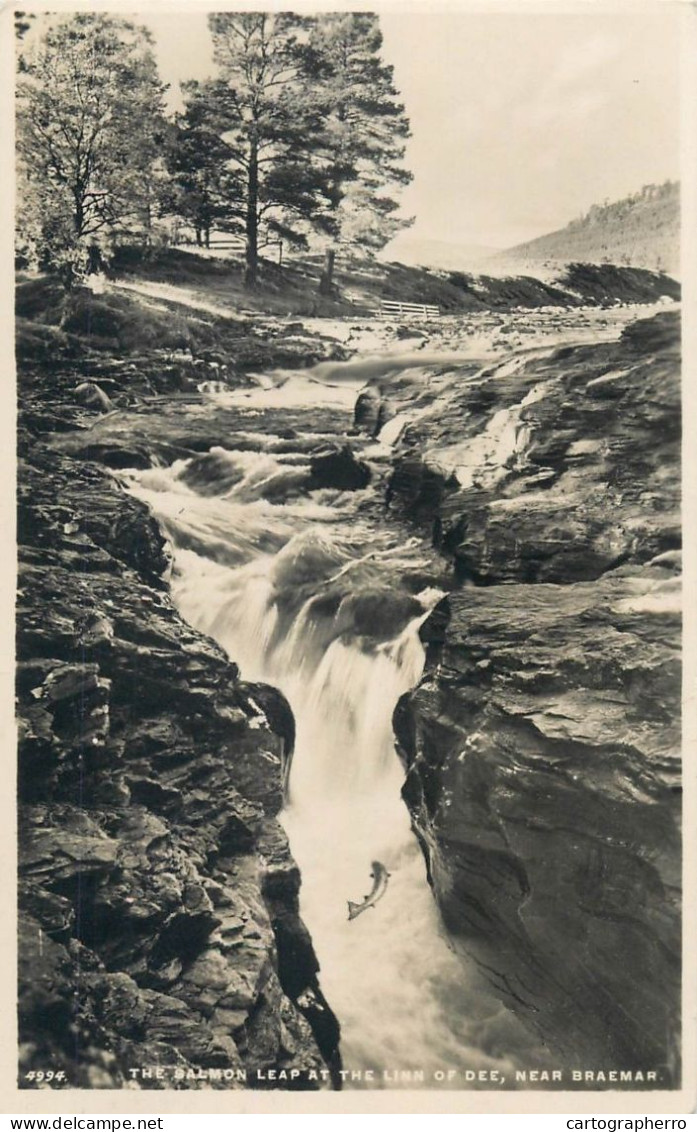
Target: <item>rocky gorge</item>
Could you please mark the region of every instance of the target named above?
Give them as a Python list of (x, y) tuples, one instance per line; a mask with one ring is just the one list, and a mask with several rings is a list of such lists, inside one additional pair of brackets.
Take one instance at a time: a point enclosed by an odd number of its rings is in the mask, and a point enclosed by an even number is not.
[[(355, 641), (366, 656), (418, 614), (426, 668), (397, 704), (393, 727), (407, 776), (402, 790), (448, 936), (467, 962), (473, 962), (515, 1026), (529, 1032), (544, 1063), (656, 1071), (664, 1088), (679, 1081), (679, 440), (679, 326), (676, 314), (541, 312), (437, 327), (380, 327), (394, 360), (371, 362), (343, 412), (324, 404), (264, 406), (243, 371), (257, 368), (251, 334), (233, 378), (217, 356), (165, 359), (153, 349), (126, 362), (65, 343), (65, 357), (50, 362), (34, 344), (21, 365), (18, 656), (22, 1084), (32, 1086), (49, 1061), (76, 1087), (328, 1087), (340, 1084), (340, 1029), (300, 907), (301, 877), (279, 817), (298, 724), (285, 696), (185, 620), (170, 596), (172, 528), (124, 487), (122, 473), (174, 468), (185, 489), (204, 499), (250, 488), (244, 459), (274, 458), (258, 489), (270, 508), (317, 500), (339, 511), (347, 498), (374, 541), (358, 590), (348, 588), (349, 558), (333, 559), (326, 545), (285, 565), (296, 611), (312, 600), (337, 641)], [(310, 360), (320, 382), (342, 381), (341, 362), (371, 339), (368, 322), (341, 339), (318, 339), (298, 328), (256, 359), (263, 370)], [(233, 402), (205, 393), (221, 377), (240, 392)], [(199, 549), (200, 531), (175, 527), (185, 553)], [(211, 525), (220, 564), (234, 552)], [(426, 618), (418, 601), (425, 586), (438, 598)], [(505, 1040), (487, 1039), (492, 1059), (506, 1053)], [(262, 547), (276, 553), (276, 530), (269, 524)], [(287, 368), (271, 385), (296, 380)], [(291, 617), (285, 589), (278, 609)], [(143, 1065), (164, 1071), (143, 1079)]]

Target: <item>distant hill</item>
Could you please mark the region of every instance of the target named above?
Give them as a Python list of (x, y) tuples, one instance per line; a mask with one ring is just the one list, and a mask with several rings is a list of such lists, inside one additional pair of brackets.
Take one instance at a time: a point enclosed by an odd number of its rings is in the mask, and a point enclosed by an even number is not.
[(486, 271), (507, 269), (518, 272), (525, 269), (570, 262), (607, 263), (663, 271), (677, 277), (680, 272), (680, 191), (678, 182), (668, 181), (660, 185), (646, 185), (638, 192), (620, 201), (592, 206), (586, 214), (572, 221), (565, 228), (496, 254), (486, 265)]
[(497, 253), (499, 249), (482, 245), (475, 245), (413, 237), (406, 231), (396, 236), (379, 254), (380, 259), (387, 262), (395, 261), (410, 266), (450, 270), (467, 271), (477, 266)]

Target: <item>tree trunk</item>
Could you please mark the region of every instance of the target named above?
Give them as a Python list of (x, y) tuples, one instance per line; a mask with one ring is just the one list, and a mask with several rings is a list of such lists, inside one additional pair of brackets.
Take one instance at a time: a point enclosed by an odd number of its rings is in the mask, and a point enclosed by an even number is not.
[(200, 227), (196, 226), (195, 230), (196, 238), (196, 245), (200, 247), (202, 244), (202, 232)]
[[(65, 291), (70, 292), (75, 286), (78, 277), (72, 262), (66, 262), (58, 271), (59, 278)], [(60, 325), (62, 329), (64, 320), (67, 318), (69, 311), (66, 309), (63, 314)]]
[(206, 226), (204, 231), (204, 235), (205, 245), (206, 249), (210, 249), (210, 235), (211, 231), (210, 226)]
[(73, 227), (75, 236), (78, 240), (82, 235), (84, 220), (84, 201), (83, 190), (80, 184), (75, 184), (72, 189), (72, 193), (74, 202), (73, 215)]
[(253, 290), (257, 287), (258, 265), (258, 155), (256, 142), (252, 141), (248, 175), (248, 187), (246, 217), (246, 264), (244, 278), (244, 287), (248, 290)]
[(91, 245), (88, 250), (87, 275), (95, 274), (103, 269), (103, 262), (100, 250), (96, 245)]
[(331, 296), (334, 292), (333, 278), (336, 253), (335, 248), (328, 248), (325, 254), (325, 261), (324, 266), (319, 283), (319, 293), (326, 296)]

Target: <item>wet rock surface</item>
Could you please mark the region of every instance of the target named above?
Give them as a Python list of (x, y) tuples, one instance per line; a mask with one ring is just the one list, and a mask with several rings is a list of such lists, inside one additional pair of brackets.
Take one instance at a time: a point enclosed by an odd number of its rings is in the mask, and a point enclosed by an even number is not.
[(27, 384), (20, 418), (18, 656), (20, 843), (20, 1086), (36, 1087), (38, 1074), (50, 1066), (64, 1086), (98, 1088), (260, 1088), (272, 1069), (281, 1087), (316, 1088), (338, 1068), (338, 1025), (319, 988), (313, 947), (298, 914), (299, 875), (276, 817), (282, 805), (284, 767), (294, 740), (292, 713), (278, 691), (244, 683), (219, 647), (184, 624), (167, 595), (168, 552), (162, 534), (145, 506), (125, 494), (104, 467), (104, 454), (63, 452), (51, 447), (57, 402), (65, 437), (78, 438), (84, 412), (36, 370)]
[(404, 433), (390, 491), (391, 507), (432, 529), (435, 543), (452, 559), (459, 583), (421, 629), (428, 659), (423, 680), (398, 706), (394, 723), (407, 773), (404, 794), (423, 847), (436, 897), (457, 946), (476, 958), (501, 997), (565, 1064), (656, 1072), (664, 1088), (679, 1084), (680, 942), (680, 869), (679, 322), (669, 314), (629, 327), (618, 342), (552, 351), (490, 373), (463, 372), (436, 406), (424, 391), (397, 394), (397, 410), (422, 399)]
[(680, 545), (678, 442), (680, 437), (679, 338), (676, 316), (666, 314), (640, 328), (634, 325), (618, 342), (521, 353), (511, 363), (447, 374), (430, 390), (397, 391), (397, 405), (407, 416), (391, 486), (394, 507), (433, 522), (436, 544), (454, 559), (458, 578), (484, 584), (508, 581), (565, 582), (593, 578), (624, 562), (644, 561)]

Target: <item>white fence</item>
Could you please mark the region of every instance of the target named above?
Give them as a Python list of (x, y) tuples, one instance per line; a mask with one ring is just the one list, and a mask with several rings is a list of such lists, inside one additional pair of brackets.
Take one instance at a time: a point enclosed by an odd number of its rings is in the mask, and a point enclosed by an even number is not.
[(379, 317), (392, 319), (396, 318), (411, 319), (417, 318), (427, 320), (440, 317), (440, 308), (436, 305), (417, 303), (411, 303), (388, 300), (382, 300), (379, 311), (377, 313)]

